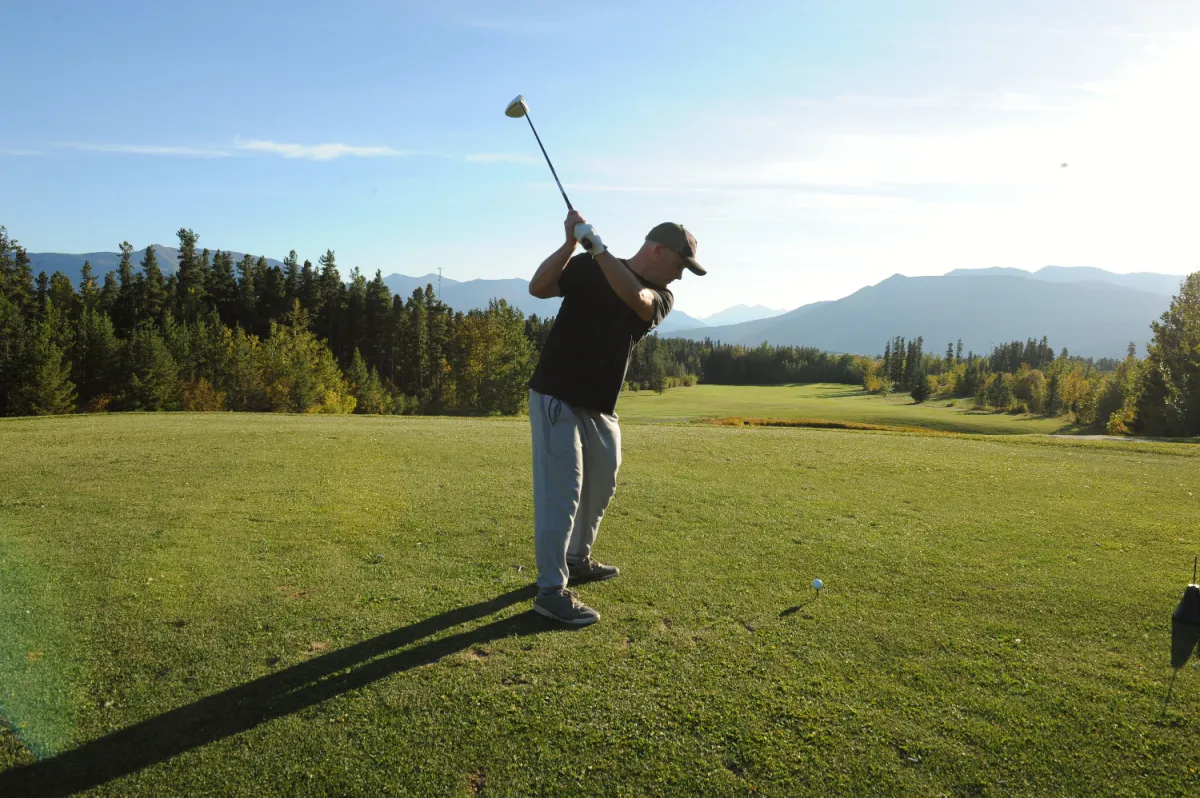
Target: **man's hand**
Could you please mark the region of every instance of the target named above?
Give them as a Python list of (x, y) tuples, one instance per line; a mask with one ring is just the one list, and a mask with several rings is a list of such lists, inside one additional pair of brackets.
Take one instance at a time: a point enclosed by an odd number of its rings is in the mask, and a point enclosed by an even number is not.
[(575, 226), (574, 231), (574, 237), (584, 248), (588, 253), (595, 257), (607, 251), (605, 246), (599, 236), (594, 230), (590, 224), (582, 223)]
[(573, 247), (577, 240), (574, 234), (575, 227), (580, 224), (585, 224), (585, 221), (579, 211), (572, 209), (568, 214), (564, 223), (565, 231), (566, 243)]

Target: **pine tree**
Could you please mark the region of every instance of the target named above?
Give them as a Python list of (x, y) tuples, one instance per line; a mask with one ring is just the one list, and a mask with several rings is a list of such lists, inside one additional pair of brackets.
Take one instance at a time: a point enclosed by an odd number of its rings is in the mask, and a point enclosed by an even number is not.
[(89, 261), (86, 258), (81, 268), (80, 285), (80, 291), (81, 305), (83, 310), (94, 309), (99, 301), (99, 293), (94, 275)]
[(424, 380), (433, 408), (440, 409), (446, 406), (448, 398), (445, 394), (445, 378), (448, 367), (446, 356), (447, 343), (451, 338), (450, 322), (448, 318), (447, 308), (436, 298), (431, 284), (427, 284), (422, 296), (426, 311), (426, 356), (425, 363), (428, 370)]
[(910, 394), (916, 403), (921, 403), (927, 400), (931, 396), (932, 392), (927, 379), (923, 375), (917, 381), (911, 390)]
[(393, 294), (387, 326), (388, 350), (388, 359), (383, 373), (392, 393), (396, 393), (403, 381), (404, 349), (404, 339), (407, 328), (408, 314), (405, 302), (398, 294)]
[(296, 251), (292, 249), (283, 261), (284, 293), (286, 302), (285, 307), (290, 308), (294, 300), (301, 299), (300, 288), (300, 269)]
[(1060, 375), (1056, 373), (1050, 376), (1047, 383), (1046, 392), (1045, 410), (1047, 415), (1051, 417), (1056, 417), (1062, 412), (1062, 389)]
[(377, 371), (372, 367), (369, 371), (358, 349), (355, 349), (349, 366), (345, 372), (345, 381), (350, 391), (356, 400), (355, 413), (364, 414), (381, 414), (390, 412), (390, 406)]
[(249, 335), (239, 325), (231, 333), (227, 328), (224, 332), (225, 342), (225, 375), (216, 386), (226, 392), (228, 405), (231, 410), (260, 411), (269, 409), (260, 358), (260, 340), (255, 336)]
[(352, 392), (357, 393), (358, 389), (366, 385), (368, 377), (368, 371), (364, 360), (361, 355), (359, 350), (355, 348), (352, 356), (351, 361), (344, 374), (346, 381)]
[(905, 338), (898, 336), (893, 341), (892, 349), (891, 370), (889, 377), (892, 382), (898, 385), (902, 384), (903, 380), (906, 363), (905, 356)]
[(333, 250), (328, 250), (319, 259), (321, 269), (317, 282), (317, 310), (313, 320), (316, 333), (323, 338), (336, 357), (342, 344), (339, 327), (342, 321), (345, 288), (336, 265), (336, 259)]
[(345, 334), (344, 347), (349, 351), (366, 349), (366, 326), (365, 322), (366, 304), (366, 280), (356, 265), (350, 270), (348, 283), (346, 287), (344, 316), (345, 320)]
[(1008, 410), (1015, 400), (1012, 384), (1012, 377), (1007, 373), (996, 373), (990, 380), (987, 389), (987, 403), (998, 410)]
[(907, 350), (905, 354), (904, 369), (898, 382), (903, 388), (910, 389), (915, 385), (915, 375), (920, 366), (920, 356), (917, 341), (912, 339), (908, 344)]
[(95, 409), (104, 409), (107, 405), (106, 395), (109, 399), (119, 391), (121, 348), (110, 319), (107, 315), (93, 308), (85, 308), (79, 323), (72, 355), (73, 370), (72, 379), (78, 387), (80, 404), (93, 405), (98, 398), (104, 407), (96, 406)]
[(269, 265), (265, 256), (260, 256), (255, 266), (257, 301), (257, 312), (260, 319), (267, 320), (282, 320), (288, 311), (286, 292), (283, 273), (278, 267)]
[(318, 276), (314, 271), (311, 261), (306, 260), (301, 268), (299, 282), (299, 298), (301, 306), (309, 315), (311, 319), (315, 318), (319, 307), (318, 292)]
[(5, 227), (0, 225), (0, 295), (6, 296), (21, 313), (32, 307), (34, 299), (34, 289), (31, 263), (26, 252), (15, 239), (10, 238)]
[(136, 328), (126, 343), (123, 361), (123, 368), (127, 381), (121, 400), (122, 407), (126, 409), (159, 410), (172, 408), (176, 399), (178, 376), (178, 366), (162, 337), (154, 327), (147, 323)]
[(39, 319), (49, 297), (49, 278), (43, 270), (37, 276), (35, 283), (35, 289), (32, 315)]
[(64, 321), (69, 322), (78, 319), (81, 308), (81, 302), (75, 292), (72, 281), (60, 271), (55, 271), (50, 280), (49, 296), (52, 303), (63, 315)]
[(117, 270), (117, 277), (119, 285), (117, 297), (112, 311), (113, 323), (118, 335), (125, 336), (134, 328), (138, 319), (139, 299), (133, 270), (132, 257), (133, 247), (127, 240), (119, 245), (121, 255)]
[(392, 337), (390, 327), (390, 319), (393, 301), (393, 295), (383, 280), (381, 271), (377, 270), (373, 279), (365, 286), (363, 346), (368, 364), (388, 374), (391, 359)]
[(161, 324), (168, 310), (169, 296), (168, 287), (158, 263), (155, 249), (152, 245), (146, 247), (141, 264), (145, 282), (144, 307), (142, 317), (156, 324)]
[(955, 359), (956, 364), (962, 362), (963, 358), (962, 354), (963, 348), (963, 343), (961, 338), (957, 339)]
[(55, 343), (52, 319), (46, 318), (34, 330), (34, 336), (28, 349), (28, 358), (23, 379), (11, 400), (10, 411), (17, 415), (45, 415), (70, 413), (74, 411), (76, 399), (75, 385), (70, 381), (71, 363), (65, 360), (63, 350)]
[(656, 352), (649, 363), (649, 388), (660, 394), (665, 391), (667, 379), (666, 368), (661, 353)]
[(191, 229), (181, 228), (177, 231), (179, 242), (179, 263), (176, 275), (176, 316), (185, 323), (193, 321), (198, 317), (207, 298), (206, 264), (202, 262), (196, 251), (198, 236)]
[(403, 366), (400, 383), (403, 393), (423, 399), (427, 385), (425, 378), (427, 371), (427, 311), (425, 306), (423, 292), (416, 288), (405, 304), (407, 319), (400, 335), (401, 362)]
[(115, 309), (119, 294), (119, 288), (115, 271), (110, 271), (106, 273), (102, 289), (99, 294), (97, 309), (111, 316)]
[(210, 287), (211, 303), (225, 325), (234, 325), (240, 321), (237, 311), (239, 294), (237, 278), (234, 273), (233, 253), (218, 250), (214, 256)]
[(372, 366), (365, 386), (356, 397), (360, 403), (364, 406), (361, 412), (369, 414), (388, 414), (393, 412), (393, 404), (390, 394), (384, 386), (377, 370)]
[(27, 320), (21, 310), (17, 297), (11, 297), (0, 291), (0, 414), (8, 411), (13, 405), (17, 389), (25, 382), (30, 358), (27, 351), (33, 336), (29, 333)]
[(266, 320), (260, 320), (257, 310), (256, 283), (257, 285), (256, 264), (254, 258), (249, 254), (245, 254), (238, 264), (238, 287), (237, 310), (236, 316), (238, 323), (250, 333), (257, 335), (261, 332), (265, 333), (269, 329)]
[(342, 413), (353, 412), (356, 402), (330, 351), (309, 329), (309, 320), (305, 311), (296, 303), (282, 325), (274, 321), (270, 322), (270, 335), (262, 345), (260, 355), (267, 398), (272, 409), (281, 412), (321, 412)]

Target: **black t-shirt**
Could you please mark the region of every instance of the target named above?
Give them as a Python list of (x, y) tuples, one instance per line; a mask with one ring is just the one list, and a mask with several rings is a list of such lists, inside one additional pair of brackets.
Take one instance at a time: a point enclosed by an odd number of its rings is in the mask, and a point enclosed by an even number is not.
[(644, 322), (614, 291), (603, 271), (590, 254), (581, 253), (570, 260), (558, 280), (562, 303), (554, 324), (544, 344), (539, 362), (528, 385), (537, 392), (557, 397), (571, 406), (613, 414), (634, 346), (649, 332), (661, 323), (673, 307), (673, 294), (669, 289), (653, 285), (636, 275), (641, 283), (655, 294), (653, 320)]

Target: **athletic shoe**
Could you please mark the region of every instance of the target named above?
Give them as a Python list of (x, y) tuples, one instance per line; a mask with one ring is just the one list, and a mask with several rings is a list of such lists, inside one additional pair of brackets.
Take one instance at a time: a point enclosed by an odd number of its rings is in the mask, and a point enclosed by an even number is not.
[(610, 579), (619, 575), (619, 569), (615, 566), (605, 565), (590, 557), (583, 562), (576, 564), (568, 563), (569, 584), (578, 584), (578, 583)]
[(563, 588), (560, 592), (548, 595), (539, 593), (534, 600), (533, 609), (540, 614), (563, 623), (580, 626), (590, 624), (599, 620), (599, 613), (583, 604), (572, 592)]

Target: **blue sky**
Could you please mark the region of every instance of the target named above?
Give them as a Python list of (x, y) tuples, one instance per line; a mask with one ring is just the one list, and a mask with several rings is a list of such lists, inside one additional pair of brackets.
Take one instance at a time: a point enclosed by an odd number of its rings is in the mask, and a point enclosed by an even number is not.
[(526, 123), (503, 116), (505, 104), (521, 92), (572, 200), (618, 254), (632, 254), (650, 226), (667, 219), (691, 228), (710, 275), (677, 283), (677, 307), (699, 317), (743, 301), (784, 308), (839, 297), (897, 272), (916, 275), (987, 266), (1093, 265), (1117, 271), (1187, 272), (1200, 267), (1194, 232), (1200, 213), (1200, 113), (1193, 99), (1200, 79), (1200, 4), (1192, 2), (613, 2), (601, 4), (404, 2), (102, 3), (45, 1), (0, 6), (0, 80), (7, 112), (0, 133), (0, 223), (30, 251), (114, 251), (118, 242), (173, 244), (178, 227), (192, 227), (204, 245), (281, 257), (290, 249), (311, 260), (330, 247), (343, 268), (470, 278), (527, 277), (560, 240), (564, 208)]

